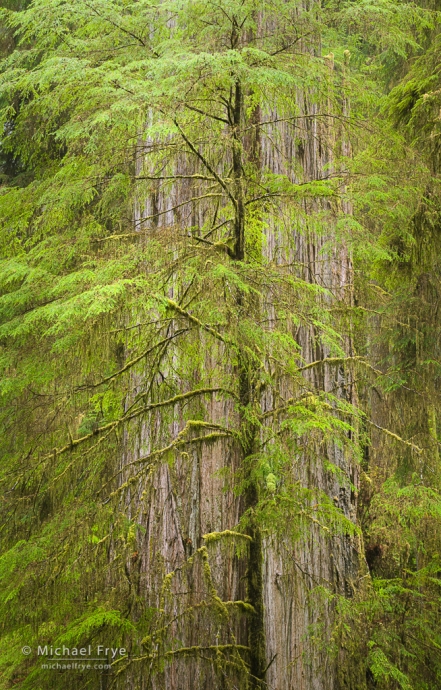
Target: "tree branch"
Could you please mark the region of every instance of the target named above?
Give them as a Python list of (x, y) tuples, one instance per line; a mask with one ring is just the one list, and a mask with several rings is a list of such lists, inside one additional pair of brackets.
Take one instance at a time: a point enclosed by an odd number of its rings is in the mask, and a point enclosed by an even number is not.
[(135, 177), (135, 180), (165, 180), (186, 179), (194, 179), (208, 181), (217, 181), (215, 177), (210, 177), (198, 174), (194, 174), (192, 175), (182, 175), (160, 176), (150, 176), (144, 175)]
[(217, 181), (225, 191), (235, 206), (237, 206), (237, 201), (231, 193), (226, 184), (222, 179), (216, 172), (205, 158), (195, 147), (185, 134), (177, 121), (178, 120), (173, 120), (174, 123), (182, 137), (187, 144), (191, 150), (199, 159), (211, 174), (215, 177)]
[(233, 392), (220, 387), (214, 388), (203, 388), (187, 392), (188, 393), (179, 394), (169, 399), (137, 408), (131, 412), (103, 426), (84, 436), (77, 439), (71, 439), (68, 444), (60, 448), (56, 448), (51, 452), (42, 457), (41, 461), (64, 454), (105, 431), (110, 431), (121, 424), (131, 420), (144, 413), (162, 407), (175, 404), (182, 401), (198, 395), (202, 395), (210, 393), (222, 392), (227, 393), (232, 396), (236, 397)]
[(75, 390), (79, 391), (98, 387), (112, 380), (129, 369), (142, 359), (147, 356), (158, 347), (169, 342), (170, 341), (183, 333), (188, 332), (188, 328), (182, 329), (164, 339), (145, 351), (135, 358), (127, 363), (127, 364), (118, 371), (111, 375), (94, 384), (85, 384), (76, 388)]
[(210, 118), (213, 119), (217, 120), (224, 123), (228, 125), (230, 124), (228, 120), (225, 118), (220, 117), (215, 115), (213, 115), (193, 106), (187, 105), (189, 104), (184, 104), (187, 109), (191, 110)]
[(226, 344), (232, 344), (230, 341), (213, 328), (202, 322), (187, 311), (183, 309), (174, 301), (170, 299), (163, 296), (157, 296), (160, 300), (164, 302), (178, 313), (185, 317), (198, 326), (208, 332), (216, 338), (222, 342)]
[(419, 454), (423, 454), (423, 449), (414, 444), (410, 441), (405, 440), (393, 432), (389, 430), (378, 425), (370, 420), (366, 418), (366, 422), (372, 426), (373, 426), (387, 435), (404, 444), (412, 448)]

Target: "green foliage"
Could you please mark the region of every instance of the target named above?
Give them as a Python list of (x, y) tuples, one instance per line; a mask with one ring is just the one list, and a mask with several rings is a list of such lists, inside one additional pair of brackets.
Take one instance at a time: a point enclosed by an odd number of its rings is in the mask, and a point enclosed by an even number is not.
[[(360, 516), (373, 585), (353, 584), (354, 600), (339, 602), (335, 639), (347, 640), (347, 620), (355, 620), (359, 633), (352, 656), (379, 688), (427, 690), (439, 684), (439, 482), (439, 326), (433, 299), (438, 297), (438, 142), (439, 111), (437, 14), (412, 4), (375, 0), (307, 6), (293, 1), (161, 2), (35, 0), (31, 3), (10, 3), (2, 12), (0, 99), (0, 310), (2, 545), (0, 563), (2, 643), (9, 650), (0, 665), (0, 687), (57, 687), (31, 660), (20, 655), (22, 644), (87, 644), (92, 640), (122, 642), (131, 656), (114, 676), (116, 688), (138, 678), (163, 678), (166, 666), (180, 656), (214, 668), (226, 687), (264, 681), (262, 580), (249, 571), (244, 599), (222, 601), (210, 552), (233, 545), (234, 557), (261, 569), (262, 539), (283, 535), (292, 545), (317, 530), (328, 538), (361, 539), (360, 531), (335, 498), (308, 485), (301, 468), (310, 462), (333, 483), (355, 490), (352, 479), (333, 461), (332, 448), (355, 465), (366, 454)], [(183, 471), (183, 461), (221, 441), (238, 463), (222, 472), (226, 490), (241, 498), (244, 508), (234, 529), (214, 529), (204, 536), (208, 548), (185, 541), (186, 557), (177, 571), (158, 557), (152, 569), (163, 590), (148, 593), (142, 569), (147, 506), (154, 502), (156, 471), (166, 463), (170, 476)], [(320, 244), (324, 264), (348, 249), (354, 261), (357, 305), (352, 306), (352, 267), (336, 295), (298, 254), (298, 240)], [(314, 120), (324, 168), (312, 180), (302, 158), (284, 150), (281, 120), (306, 158)], [(185, 608), (173, 589), (181, 576), (189, 589), (199, 581), (201, 598)], [(209, 638), (206, 647), (183, 643), (195, 619)], [(248, 645), (242, 645), (234, 635), (240, 615), (251, 621)], [(376, 416), (372, 395), (386, 397), (388, 409), (406, 411)], [(372, 451), (364, 449), (362, 427), (373, 418)], [(360, 390), (359, 403), (340, 381), (355, 379)], [(386, 442), (379, 442), (374, 431), (390, 429)], [(309, 333), (310, 352), (298, 334)], [(329, 55), (317, 54), (320, 39)], [(62, 687), (78, 687), (73, 676)], [(222, 418), (212, 412), (222, 402)]]

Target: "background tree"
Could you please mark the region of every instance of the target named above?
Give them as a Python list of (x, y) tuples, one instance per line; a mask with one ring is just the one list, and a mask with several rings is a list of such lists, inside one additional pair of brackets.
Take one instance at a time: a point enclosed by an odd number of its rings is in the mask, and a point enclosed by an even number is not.
[[(3, 687), (78, 687), (78, 676), (48, 676), (34, 657), (23, 659), (21, 645), (110, 643), (127, 647), (130, 656), (114, 665), (112, 674), (79, 676), (85, 686), (177, 687), (363, 687), (373, 679), (382, 688), (433, 681), (437, 670), (423, 676), (406, 641), (396, 644), (404, 592), (370, 560), (371, 573), (390, 580), (371, 589), (355, 520), (359, 457), (365, 438), (355, 385), (361, 377), (362, 405), (375, 429), (419, 460), (429, 452), (392, 417), (380, 418), (371, 393), (395, 374), (381, 367), (386, 345), (377, 343), (378, 321), (362, 323), (360, 314), (376, 311), (392, 279), (389, 266), (401, 256), (395, 245), (409, 240), (414, 214), (430, 174), (422, 157), (410, 181), (405, 176), (416, 155), (372, 104), (372, 96), (384, 90), (392, 66), (401, 68), (430, 25), (430, 13), (389, 3), (312, 7), (283, 2), (162, 3), (110, 1), (66, 3), (43, 0), (3, 15), (18, 47), (4, 59), (2, 83), (3, 151), (1, 304), (3, 526), (4, 552), (0, 566), (4, 636)], [(377, 539), (401, 503), (418, 504), (417, 517), (437, 514), (435, 489), (417, 494), (385, 482), (389, 469), (363, 498), (369, 555), (384, 546)], [(418, 558), (412, 597), (420, 596), (424, 572), (434, 588), (437, 571)], [(435, 606), (424, 611), (411, 606), (413, 634), (434, 652), (421, 623)], [(369, 622), (347, 656), (347, 619), (358, 622), (362, 613)], [(397, 549), (417, 538), (412, 518), (397, 533)], [(384, 601), (391, 608), (384, 634), (377, 629)], [(354, 308), (352, 254), (356, 260), (358, 304)], [(434, 415), (431, 411), (429, 450), (435, 448)], [(398, 154), (402, 163), (391, 176), (389, 161)], [(369, 43), (362, 41), (367, 27), (376, 27)], [(397, 287), (386, 309), (395, 310)]]

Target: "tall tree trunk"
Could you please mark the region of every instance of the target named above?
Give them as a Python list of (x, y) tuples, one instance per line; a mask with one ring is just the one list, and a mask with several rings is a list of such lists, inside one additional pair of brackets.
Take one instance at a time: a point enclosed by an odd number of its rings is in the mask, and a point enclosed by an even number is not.
[[(329, 536), (319, 525), (311, 522), (309, 530), (294, 546), (288, 539), (263, 536), (252, 516), (258, 501), (258, 490), (250, 470), (242, 497), (223, 487), (222, 474), (248, 468), (247, 459), (254, 454), (259, 433), (243, 414), (254, 396), (260, 396), (264, 413), (273, 403), (272, 394), (260, 394), (253, 386), (252, 366), (244, 353), (238, 353), (239, 413), (234, 404), (217, 400), (214, 394), (208, 402), (207, 417), (214, 422), (237, 416), (242, 430), (242, 445), (230, 439), (217, 441), (183, 454), (172, 469), (166, 462), (155, 474), (150, 494), (133, 499), (142, 514), (145, 533), (140, 550), (140, 596), (145, 596), (151, 606), (159, 607), (164, 575), (177, 570), (172, 586), (171, 611), (178, 617), (184, 609), (196, 605), (204, 588), (203, 574), (196, 559), (189, 569), (183, 564), (204, 546), (204, 534), (234, 529), (242, 515), (249, 514), (248, 535), (251, 539), (246, 557), (217, 545), (210, 547), (213, 581), (222, 600), (248, 602), (254, 610), (227, 632), (222, 622), (208, 621), (194, 613), (191, 625), (178, 623), (171, 627), (183, 648), (200, 645), (211, 637), (224, 643), (228, 640), (250, 648), (249, 658), (251, 686), (282, 690), (335, 690), (339, 685), (341, 659), (328, 652), (333, 625), (333, 602), (318, 601), (316, 586), (325, 586), (333, 593), (351, 597), (358, 567), (357, 543), (344, 533)], [(308, 104), (308, 94), (298, 94), (302, 114), (309, 116), (297, 131), (281, 122), (272, 126), (268, 136), (242, 140), (238, 135), (242, 114), (242, 92), (238, 82), (234, 98), (232, 172), (236, 199), (232, 259), (242, 261), (245, 255), (245, 222), (242, 147), (250, 147), (252, 157), (258, 149), (262, 165), (278, 174), (286, 169), (286, 161), (300, 163), (305, 181), (321, 178), (330, 162), (326, 128), (314, 116), (316, 106)], [(355, 522), (358, 475), (354, 459), (333, 442), (293, 459), (292, 483), (325, 492), (348, 519)], [(295, 258), (304, 268), (303, 279), (329, 289), (336, 299), (351, 303), (352, 265), (346, 250), (323, 251), (333, 234), (320, 238), (306, 228), (304, 232), (295, 234)], [(211, 688), (231, 687), (217, 668), (198, 658), (172, 661), (152, 682), (154, 687), (175, 690), (186, 687)], [(355, 403), (355, 389), (349, 373), (339, 365), (326, 363), (310, 368), (311, 388), (334, 393), (344, 401)], [(155, 414), (139, 431), (139, 441), (129, 452), (131, 461), (148, 452), (149, 436), (155, 428), (164, 439), (179, 432), (177, 420), (172, 430)], [(326, 359), (330, 353), (325, 346), (319, 346), (313, 327), (300, 327), (296, 334), (306, 364)], [(150, 215), (154, 206), (162, 212), (192, 195), (186, 182), (175, 186), (172, 199), (163, 195), (146, 202), (140, 217)], [(273, 219), (267, 228), (267, 254), (275, 262), (290, 260), (280, 249), (280, 229)], [(207, 347), (207, 365), (220, 354), (200, 335), (200, 348)], [(163, 227), (183, 221), (172, 212), (161, 216)], [(292, 382), (287, 378), (279, 383), (284, 398), (292, 394)], [(239, 320), (245, 305), (239, 289), (236, 303)], [(178, 172), (193, 173), (195, 169), (184, 160)], [(341, 473), (332, 473), (326, 463), (332, 463)], [(278, 150), (271, 143), (275, 136), (281, 144)], [(346, 340), (346, 352), (351, 355), (351, 342)], [(175, 421), (180, 417), (179, 406), (175, 407)], [(190, 384), (182, 379), (183, 390)], [(179, 372), (179, 354), (175, 366)]]
[[(357, 543), (344, 530), (331, 535), (313, 518), (294, 544), (288, 534), (263, 534), (256, 513), (259, 503), (259, 488), (253, 464), (259, 445), (259, 429), (253, 420), (253, 409), (269, 413), (278, 400), (291, 399), (296, 383), (284, 374), (272, 390), (260, 385), (258, 368), (245, 344), (236, 346), (236, 363), (225, 363), (226, 344), (214, 341), (199, 330), (197, 337), (199, 351), (206, 349), (205, 370), (214, 370), (218, 362), (236, 376), (238, 400), (226, 401), (213, 393), (205, 397), (204, 419), (215, 425), (231, 418), (240, 431), (239, 438), (232, 437), (185, 448), (172, 465), (165, 462), (151, 473), (151, 486), (130, 497), (133, 512), (140, 516), (145, 531), (140, 548), (138, 593), (156, 610), (166, 610), (170, 621), (168, 640), (175, 639), (187, 656), (168, 657), (167, 664), (139, 682), (141, 686), (177, 690), (186, 687), (210, 688), (245, 687), (285, 690), (336, 690), (341, 680), (342, 653), (329, 654), (334, 621), (333, 599), (318, 600), (323, 586), (333, 594), (353, 596), (358, 565)], [(203, 147), (195, 145), (175, 119), (176, 126), (191, 155), (175, 161), (175, 181), (169, 196), (160, 191), (140, 201), (136, 219), (137, 227), (202, 227), (207, 214), (214, 210), (212, 201), (192, 204), (192, 213), (185, 216), (181, 204), (194, 196), (192, 181), (181, 177), (207, 173), (223, 187), (232, 203), (232, 246), (225, 248), (232, 262), (246, 262), (246, 164), (252, 162), (258, 179), (260, 170), (284, 176), (296, 184), (299, 169), (304, 183), (324, 178), (331, 171), (335, 134), (331, 118), (333, 105), (332, 82), (333, 57), (326, 59), (330, 76), (325, 104), (328, 120), (321, 117), (314, 99), (307, 91), (297, 93), (297, 125), (284, 119), (260, 128), (259, 119), (267, 119), (256, 106), (244, 134), (244, 91), (239, 77), (230, 92), (226, 128), (232, 145), (218, 169), (208, 162)], [(304, 218), (292, 230), (288, 242), (284, 239), (283, 218), (268, 217), (265, 253), (269, 262), (291, 266), (291, 273), (307, 282), (327, 289), (337, 302), (352, 303), (352, 269), (349, 254), (341, 245), (329, 251), (333, 231), (331, 223), (324, 238), (308, 228), (308, 214), (329, 207), (327, 200), (304, 201)], [(358, 476), (356, 463), (348, 450), (313, 435), (305, 440), (306, 451), (295, 454), (289, 471), (291, 486), (325, 493), (344, 516), (355, 523)], [(311, 391), (330, 393), (349, 403), (357, 402), (350, 370), (337, 363), (314, 364), (329, 358), (329, 347), (320, 343), (315, 326), (299, 326), (293, 335), (300, 347), (299, 355), (308, 370), (305, 379)], [(154, 411), (139, 428), (128, 433), (127, 461), (133, 462), (150, 451), (152, 436), (164, 446), (182, 431), (182, 406), (176, 403), (171, 420)], [(249, 669), (244, 677), (237, 659), (237, 677), (226, 674), (207, 650), (205, 661), (200, 648), (216, 639), (216, 645), (239, 645)], [(264, 316), (258, 298), (251, 298), (236, 286), (235, 317), (239, 324), (250, 309), (258, 319)], [(206, 535), (234, 532), (241, 519), (245, 526), (246, 548), (241, 550)], [(204, 616), (207, 588), (210, 601), (227, 601), (242, 613), (228, 622), (219, 603), (217, 616)], [(196, 387), (203, 371), (184, 376), (178, 351), (173, 356), (172, 368), (180, 377), (180, 388), (183, 393)], [(232, 47), (235, 51), (240, 43), (238, 28), (233, 20)], [(268, 293), (265, 316), (271, 321), (274, 306)], [(169, 297), (179, 303), (181, 287), (174, 287)], [(317, 296), (317, 305), (329, 306), (330, 297)], [(222, 180), (222, 170), (231, 180), (230, 193)], [(344, 344), (347, 356), (353, 355), (349, 336)], [(240, 493), (234, 490), (237, 475), (244, 487)], [(158, 367), (166, 384), (170, 372)], [(180, 328), (178, 313), (170, 331)], [(265, 220), (266, 212), (264, 203), (258, 214)], [(147, 155), (153, 142), (147, 141), (144, 148)]]

